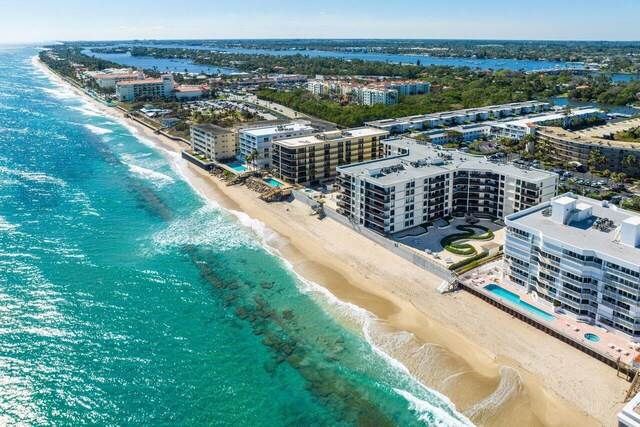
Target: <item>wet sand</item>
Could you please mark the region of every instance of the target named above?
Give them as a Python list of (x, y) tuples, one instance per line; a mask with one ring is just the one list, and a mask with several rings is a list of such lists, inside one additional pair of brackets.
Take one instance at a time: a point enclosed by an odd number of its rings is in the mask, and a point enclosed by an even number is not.
[(229, 187), (176, 156), (185, 145), (166, 138), (135, 122), (124, 119), (121, 111), (104, 106), (73, 87), (101, 111), (121, 119), (144, 139), (163, 150), (189, 183), (204, 197), (214, 201), (231, 212), (241, 212), (260, 221), (272, 232), (266, 243), (290, 263), (297, 274), (324, 287), (341, 300), (366, 309), (378, 319), (362, 331), (374, 344), (405, 365), (413, 375), (429, 387), (449, 397), (460, 411), (480, 425), (503, 426), (612, 426), (629, 383), (617, 378), (614, 370), (590, 357), (464, 292), (441, 295), (435, 290), (442, 280), (404, 260), (349, 229), (328, 219), (320, 220), (310, 215), (310, 208), (298, 202), (265, 203), (259, 200), (256, 193), (244, 187)]

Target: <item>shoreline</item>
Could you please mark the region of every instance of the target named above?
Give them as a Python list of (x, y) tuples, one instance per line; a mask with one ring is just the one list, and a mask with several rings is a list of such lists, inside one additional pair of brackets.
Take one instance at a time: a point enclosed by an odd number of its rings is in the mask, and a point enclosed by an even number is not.
[[(242, 221), (240, 212), (256, 220), (275, 233), (264, 242), (290, 265), (294, 273), (325, 289), (339, 300), (362, 308), (380, 320), (374, 326), (379, 329), (369, 342), (377, 346), (376, 338), (400, 335), (404, 331), (411, 333), (405, 343), (382, 346), (382, 350), (405, 365), (413, 376), (428, 387), (448, 397), (456, 406), (457, 410), (477, 423), (489, 425), (508, 425), (516, 419), (519, 425), (612, 425), (628, 382), (617, 379), (612, 369), (547, 335), (519, 321), (464, 292), (445, 296), (438, 294), (435, 288), (441, 280), (398, 257), (360, 235), (328, 219), (321, 221), (308, 215), (309, 208), (298, 202), (268, 204), (258, 199), (258, 194), (244, 187), (228, 187), (179, 157), (177, 165), (182, 176), (203, 198), (213, 200)], [(36, 59), (34, 64), (97, 108), (135, 130), (134, 135), (169, 153), (180, 153), (183, 145), (157, 134), (139, 123), (126, 119), (120, 111), (104, 105), (63, 80)]]

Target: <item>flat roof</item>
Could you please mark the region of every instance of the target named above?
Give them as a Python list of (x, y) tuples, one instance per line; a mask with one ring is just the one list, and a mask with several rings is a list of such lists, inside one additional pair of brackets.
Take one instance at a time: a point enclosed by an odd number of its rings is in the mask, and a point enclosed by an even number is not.
[[(518, 119), (509, 119), (497, 121), (491, 125), (503, 127), (514, 126), (525, 127), (529, 124), (536, 124), (542, 122), (547, 122), (557, 120), (561, 120), (566, 116), (561, 112), (553, 113), (539, 114)], [(574, 117), (586, 115), (604, 114), (601, 109), (589, 107), (579, 108), (571, 110), (569, 117)]]
[(416, 115), (392, 119), (386, 119), (366, 122), (367, 125), (390, 125), (420, 121), (439, 119), (445, 117), (460, 116), (464, 116), (468, 114), (472, 114), (487, 113), (493, 111), (497, 111), (527, 107), (542, 106), (549, 106), (549, 103), (540, 101), (527, 101), (523, 102), (517, 102), (513, 103), (470, 108), (465, 109), (432, 113), (421, 115)]
[[(394, 185), (413, 179), (422, 179), (450, 171), (477, 171), (502, 173), (529, 181), (541, 181), (558, 175), (554, 173), (532, 168), (522, 168), (510, 163), (501, 163), (489, 161), (486, 157), (468, 154), (457, 151), (444, 150), (437, 146), (430, 144), (422, 144), (415, 140), (407, 138), (393, 138), (385, 140), (384, 144), (408, 150), (408, 154), (395, 156), (339, 167), (338, 170), (355, 176), (367, 177), (367, 181), (382, 186)], [(388, 173), (381, 173), (382, 169), (393, 170)], [(443, 154), (450, 158), (445, 159)]]
[(191, 125), (191, 128), (194, 128), (205, 132), (214, 134), (218, 135), (222, 134), (233, 133), (233, 129), (225, 128), (212, 124), (194, 124), (196, 125)]
[(361, 127), (363, 128), (358, 128), (325, 132), (292, 138), (282, 139), (276, 142), (279, 146), (280, 145), (292, 148), (316, 144), (324, 144), (329, 142), (357, 138), (379, 136), (384, 136), (389, 135), (387, 131), (369, 127)]
[(276, 135), (285, 133), (290, 132), (308, 131), (312, 131), (315, 129), (309, 124), (297, 122), (290, 122), (281, 124), (259, 127), (255, 127), (242, 130), (243, 133), (258, 137), (261, 136)]
[(540, 127), (538, 132), (551, 136), (579, 143), (613, 147), (634, 150), (640, 150), (640, 143), (624, 141), (619, 141), (611, 139), (605, 139), (611, 135), (637, 127), (640, 127), (640, 118), (636, 118), (607, 124), (576, 131), (571, 131), (556, 127)]
[[(603, 202), (581, 196), (575, 196), (569, 193), (552, 200), (562, 202), (577, 202), (592, 209), (592, 216), (581, 221), (572, 221), (567, 225), (552, 221), (551, 217), (542, 213), (553, 204), (550, 202), (544, 203), (532, 208), (507, 216), (508, 225), (512, 223), (540, 232), (544, 236), (582, 250), (590, 250), (623, 260), (636, 266), (640, 266), (640, 248), (630, 246), (619, 242), (619, 229), (623, 221), (633, 218), (636, 220), (640, 219), (640, 214), (618, 208), (614, 205), (603, 206)], [(593, 227), (594, 221), (599, 218), (606, 218), (612, 220), (614, 225), (610, 231), (606, 232)]]

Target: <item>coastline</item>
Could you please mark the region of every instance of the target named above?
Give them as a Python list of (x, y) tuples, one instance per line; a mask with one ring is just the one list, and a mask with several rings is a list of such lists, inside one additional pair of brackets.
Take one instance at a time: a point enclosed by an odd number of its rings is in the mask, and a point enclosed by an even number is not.
[(201, 170), (176, 157), (185, 146), (153, 132), (136, 122), (125, 119), (120, 111), (106, 106), (66, 82), (35, 60), (34, 64), (105, 113), (121, 121), (139, 137), (170, 154), (184, 178), (202, 196), (219, 204), (243, 221), (243, 213), (274, 231), (264, 242), (289, 263), (296, 274), (323, 287), (340, 300), (363, 308), (379, 319), (369, 326), (373, 331), (364, 331), (375, 345), (404, 364), (415, 377), (431, 388), (446, 395), (455, 403), (458, 410), (479, 424), (510, 425), (517, 419), (519, 425), (612, 425), (628, 383), (616, 378), (614, 370), (549, 336), (519, 321), (464, 292), (446, 296), (438, 294), (435, 288), (441, 280), (378, 246), (355, 232), (327, 219), (322, 221), (310, 216), (308, 208), (299, 202), (268, 204), (259, 200), (257, 194), (244, 187), (227, 187)]

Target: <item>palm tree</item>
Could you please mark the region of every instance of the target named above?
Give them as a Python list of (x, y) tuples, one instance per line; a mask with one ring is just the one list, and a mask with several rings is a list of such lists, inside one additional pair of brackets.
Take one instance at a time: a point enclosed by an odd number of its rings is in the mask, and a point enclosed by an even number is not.
[(254, 149), (249, 154), (245, 156), (245, 160), (249, 166), (256, 166), (254, 162), (256, 162), (260, 157), (258, 151)]
[(589, 157), (588, 161), (591, 166), (597, 167), (601, 166), (606, 162), (606, 158), (600, 149), (592, 149), (589, 153)]
[(635, 166), (637, 163), (638, 165), (638, 159), (633, 155), (629, 155), (623, 159), (622, 162), (623, 165), (628, 167)]

